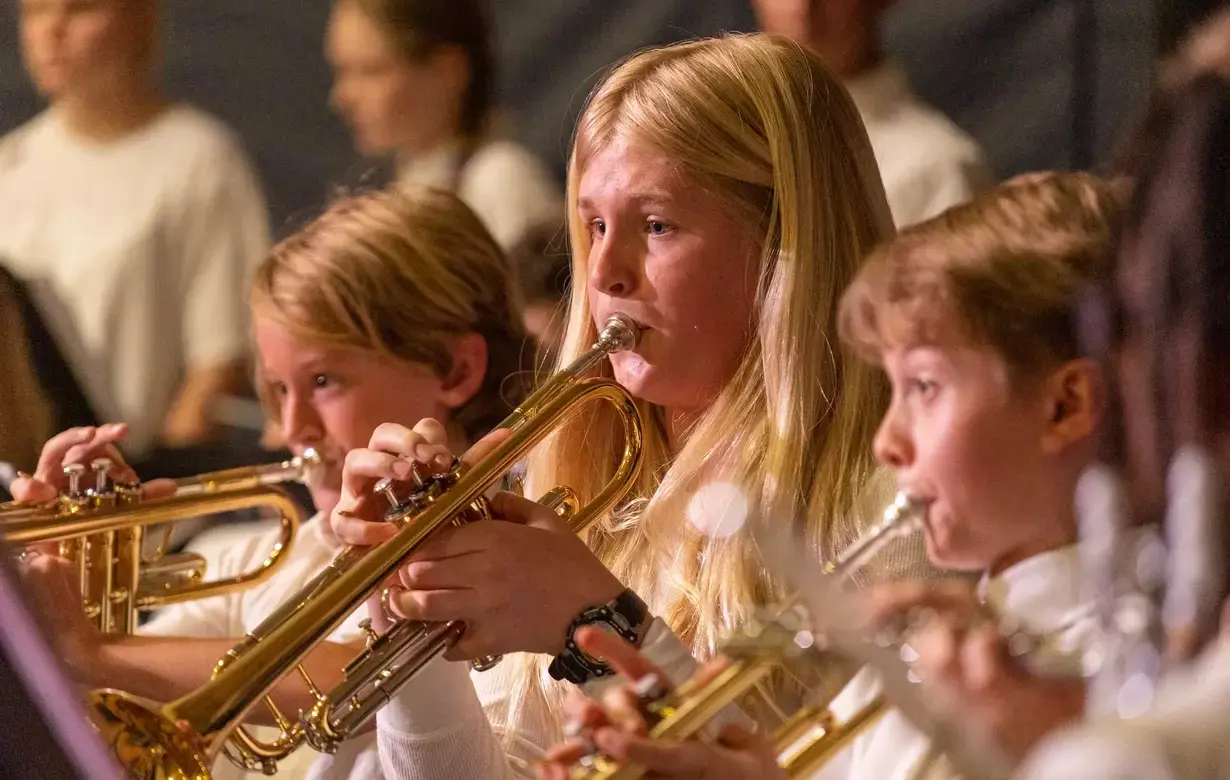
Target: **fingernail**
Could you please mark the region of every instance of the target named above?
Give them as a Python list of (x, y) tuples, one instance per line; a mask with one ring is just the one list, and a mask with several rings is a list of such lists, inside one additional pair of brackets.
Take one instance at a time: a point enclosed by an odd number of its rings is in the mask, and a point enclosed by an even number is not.
[(430, 463), (434, 461), (435, 453), (435, 449), (432, 445), (421, 443), (415, 446), (413, 453), (414, 458), (418, 461), (424, 463)]
[(581, 722), (573, 720), (569, 720), (564, 723), (563, 732), (566, 739), (572, 739), (581, 735), (584, 729), (584, 724)]
[(95, 431), (94, 427), (90, 426), (82, 429), (81, 430), (78, 436), (79, 441), (84, 441), (90, 438), (94, 435)]
[(392, 470), (399, 479), (404, 479), (410, 476), (412, 472), (412, 465), (405, 461), (400, 460), (395, 463)]
[(31, 475), (23, 471), (18, 470), (15, 474), (16, 478), (21, 479), (28, 479), (26, 480), (33, 479)]
[(448, 456), (444, 454), (439, 454), (433, 459), (436, 466), (443, 468), (450, 466), (453, 460)]
[(106, 426), (106, 430), (110, 433), (118, 433), (123, 429), (124, 425), (123, 423), (113, 423)]

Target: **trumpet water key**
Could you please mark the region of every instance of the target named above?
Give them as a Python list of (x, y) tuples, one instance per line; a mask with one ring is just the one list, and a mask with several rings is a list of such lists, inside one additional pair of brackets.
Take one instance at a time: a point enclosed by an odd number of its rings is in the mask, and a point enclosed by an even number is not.
[[(642, 420), (632, 397), (614, 381), (581, 376), (609, 354), (634, 347), (640, 331), (632, 320), (619, 314), (607, 322), (594, 346), (534, 393), (499, 426), (512, 430), (509, 437), (473, 466), (422, 480), (408, 499), (397, 501), (387, 519), (399, 529), (392, 539), (372, 549), (344, 548), (324, 571), (304, 586), (220, 661), (210, 682), (188, 695), (162, 705), (110, 689), (92, 692), (88, 707), (101, 735), (134, 778), (210, 778), (209, 766), (221, 751), (243, 767), (273, 774), (278, 760), (306, 742), (320, 751), (332, 752), (432, 658), (446, 650), (464, 631), (463, 625), (402, 621), (380, 636), (366, 623), (368, 646), (343, 672), (342, 682), (327, 692), (320, 690), (301, 667), (307, 655), (370, 597), (380, 592), (405, 559), (441, 528), (491, 515), (485, 496), (529, 450), (591, 403), (611, 403), (622, 425), (624, 446), (606, 484), (582, 506), (569, 491), (553, 492), (550, 500), (570, 516), (572, 527), (581, 530), (624, 497), (635, 483), (642, 463)], [(303, 676), (317, 703), (294, 721), (272, 708), (282, 733), (272, 742), (260, 742), (239, 726), (251, 708), (260, 703), (279, 680), (296, 671)]]
[[(112, 461), (102, 457), (89, 464), (66, 465), (67, 489), (54, 501), (37, 504), (11, 502), (0, 507), (0, 532), (11, 545), (26, 546), (58, 542), (60, 555), (77, 563), (85, 612), (100, 630), (109, 633), (131, 633), (138, 625), (139, 613), (176, 603), (242, 591), (267, 580), (284, 563), (305, 512), (288, 494), (274, 486), (289, 481), (309, 481), (321, 461), (310, 448), (304, 455), (280, 463), (224, 470), (177, 481), (175, 493), (165, 499), (142, 500), (140, 485), (111, 480)], [(186, 552), (171, 554), (166, 550), (175, 523), (213, 514), (260, 507), (277, 515), (281, 524), (281, 537), (258, 568), (225, 579), (205, 581), (205, 561), (201, 556)], [(161, 525), (162, 537), (151, 551), (147, 532)]]

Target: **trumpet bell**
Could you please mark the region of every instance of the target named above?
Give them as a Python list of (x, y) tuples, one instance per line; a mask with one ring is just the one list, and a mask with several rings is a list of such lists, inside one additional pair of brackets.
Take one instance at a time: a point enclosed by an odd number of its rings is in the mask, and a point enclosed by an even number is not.
[(210, 780), (210, 768), (206, 761), (207, 747), (191, 730), (187, 730), (164, 714), (161, 707), (121, 691), (102, 689), (89, 692), (86, 704), (87, 710), (95, 728), (104, 742), (120, 760), (130, 780)]

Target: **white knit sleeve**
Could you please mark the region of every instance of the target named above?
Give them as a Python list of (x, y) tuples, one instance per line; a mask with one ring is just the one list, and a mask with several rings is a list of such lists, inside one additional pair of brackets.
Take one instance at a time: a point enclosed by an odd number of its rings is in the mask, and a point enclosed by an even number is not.
[(435, 780), (442, 777), (457, 780), (498, 780), (516, 777), (493, 731), (470, 678), (468, 663), (446, 661), (441, 658), (431, 662), (377, 714), (377, 742), (384, 775), (388, 780)]

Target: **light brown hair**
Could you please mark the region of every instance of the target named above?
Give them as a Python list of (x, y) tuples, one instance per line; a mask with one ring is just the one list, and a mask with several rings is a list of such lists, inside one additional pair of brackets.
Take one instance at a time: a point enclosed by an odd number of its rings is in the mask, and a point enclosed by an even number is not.
[(1107, 272), (1111, 259), (1112, 224), (1122, 198), (1114, 186), (1088, 173), (1032, 173), (1012, 180), (975, 199), (906, 230), (874, 250), (843, 297), (837, 323), (842, 338), (873, 363), (890, 347), (953, 342), (993, 348), (1006, 361), (1011, 380), (1027, 380), (1048, 366), (1077, 357), (1078, 349), (1069, 308), (1083, 286)]
[(455, 410), (453, 421), (471, 442), (499, 422), (524, 395), (529, 376), (522, 368), (525, 337), (507, 257), (475, 214), (455, 196), (442, 190), (423, 188), (376, 192), (340, 199), (304, 228), (278, 244), (257, 270), (250, 297), (252, 310), (271, 317), (301, 338), (336, 346), (355, 347), (425, 365), (444, 377), (451, 368), (451, 341), (458, 336), (477, 332), (486, 340), (488, 365), (483, 384), (474, 397)]

